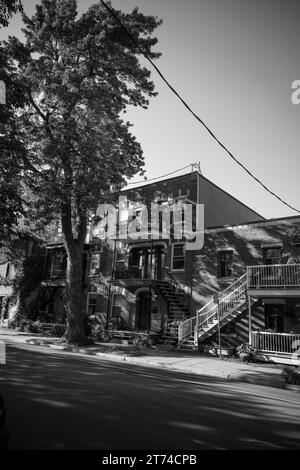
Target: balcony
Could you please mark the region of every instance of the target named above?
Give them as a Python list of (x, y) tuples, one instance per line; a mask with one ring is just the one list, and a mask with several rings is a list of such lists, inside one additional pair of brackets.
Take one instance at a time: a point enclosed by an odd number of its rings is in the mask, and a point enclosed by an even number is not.
[(274, 265), (247, 266), (247, 284), (248, 290), (253, 290), (257, 293), (260, 289), (263, 293), (275, 291), (282, 295), (286, 295), (288, 290), (289, 294), (293, 293), (300, 294), (300, 264), (278, 264)]
[(151, 285), (153, 281), (162, 280), (163, 278), (162, 270), (157, 268), (156, 266), (146, 268), (135, 265), (127, 266), (120, 266), (116, 267), (113, 278), (114, 279), (110, 281), (111, 285), (120, 285), (120, 284), (129, 286), (146, 285)]
[(160, 269), (159, 271), (155, 265), (151, 268), (141, 268), (137, 265), (133, 265), (126, 268), (124, 267), (120, 267), (116, 268), (114, 278), (117, 279), (152, 279), (156, 280), (161, 278), (161, 274)]
[(276, 356), (283, 355), (295, 357), (294, 358), (295, 361), (299, 361), (299, 353), (300, 335), (291, 333), (260, 332), (255, 332), (255, 331), (251, 333), (251, 343), (252, 347), (261, 352)]
[(51, 271), (46, 271), (44, 275), (44, 279), (41, 284), (44, 286), (52, 286), (65, 285), (66, 281), (66, 269), (62, 269), (58, 270), (59, 269)]

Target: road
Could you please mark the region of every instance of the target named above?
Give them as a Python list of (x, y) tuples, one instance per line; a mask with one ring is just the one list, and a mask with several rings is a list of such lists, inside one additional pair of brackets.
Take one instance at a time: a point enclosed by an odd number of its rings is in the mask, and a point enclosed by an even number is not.
[(0, 365), (0, 392), (5, 398), (8, 411), (7, 422), (10, 432), (12, 449), (72, 449), (93, 450), (186, 449), (192, 450), (213, 449), (295, 449), (299, 447), (300, 437), (300, 396), (293, 392), (248, 384), (235, 384), (216, 379), (117, 362), (30, 346), (17, 344), (7, 346), (7, 365)]

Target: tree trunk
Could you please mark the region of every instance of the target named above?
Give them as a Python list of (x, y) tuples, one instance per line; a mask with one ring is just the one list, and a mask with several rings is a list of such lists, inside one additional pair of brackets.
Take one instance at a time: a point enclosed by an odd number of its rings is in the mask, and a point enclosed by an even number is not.
[(67, 270), (66, 301), (67, 319), (67, 328), (63, 338), (64, 341), (70, 343), (78, 345), (84, 345), (88, 343), (88, 340), (86, 336), (83, 315), (84, 302), (83, 301), (82, 270), (82, 262), (83, 244), (81, 246), (74, 243), (72, 247), (66, 246), (68, 255)]

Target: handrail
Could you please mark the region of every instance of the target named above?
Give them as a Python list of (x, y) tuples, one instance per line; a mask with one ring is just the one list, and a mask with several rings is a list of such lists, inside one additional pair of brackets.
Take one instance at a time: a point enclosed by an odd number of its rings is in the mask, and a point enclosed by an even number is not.
[(169, 281), (173, 286), (176, 290), (176, 291), (180, 291), (182, 293), (186, 295), (188, 295), (184, 288), (180, 283), (172, 274), (169, 268), (165, 267), (161, 267), (161, 271), (163, 280)]
[(298, 348), (300, 340), (300, 334), (294, 333), (279, 333), (275, 332), (255, 331), (251, 331), (251, 345), (256, 349), (260, 351), (271, 353), (287, 353), (291, 354), (296, 352)]
[(253, 288), (273, 288), (300, 287), (300, 264), (294, 264), (277, 264), (249, 266), (247, 268), (247, 277), (248, 287)]
[(213, 298), (206, 303), (202, 308), (197, 311), (197, 315), (186, 320), (180, 324), (178, 331), (178, 342), (182, 341), (186, 337), (190, 335), (194, 330), (195, 336), (195, 342), (200, 327), (207, 326), (210, 320), (217, 319), (218, 308), (220, 317), (221, 319), (227, 312), (229, 307), (233, 306), (235, 302), (240, 300), (245, 294), (247, 282), (247, 274), (245, 273), (221, 292), (218, 297), (220, 301), (218, 305), (215, 303)]

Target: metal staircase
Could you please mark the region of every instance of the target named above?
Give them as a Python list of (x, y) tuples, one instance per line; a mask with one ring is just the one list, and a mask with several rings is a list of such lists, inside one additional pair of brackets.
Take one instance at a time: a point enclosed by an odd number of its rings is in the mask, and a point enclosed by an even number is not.
[(161, 280), (158, 281), (156, 287), (158, 292), (164, 299), (167, 303), (168, 309), (168, 318), (163, 337), (164, 342), (168, 342), (173, 344), (177, 344), (178, 338), (178, 329), (180, 324), (185, 321), (190, 314), (190, 298), (184, 288), (176, 279), (167, 268), (162, 268), (161, 273), (162, 273)]
[(235, 281), (218, 295), (218, 302), (212, 299), (198, 311), (196, 316), (190, 318), (184, 321), (179, 325), (178, 332), (178, 346), (183, 347), (187, 345), (197, 347), (199, 341), (203, 341), (214, 334), (217, 331), (219, 320), (221, 329), (225, 325), (239, 316), (246, 309), (246, 297), (247, 275), (245, 274)]

